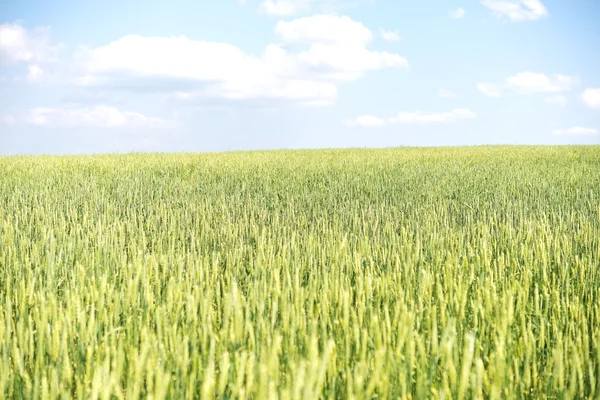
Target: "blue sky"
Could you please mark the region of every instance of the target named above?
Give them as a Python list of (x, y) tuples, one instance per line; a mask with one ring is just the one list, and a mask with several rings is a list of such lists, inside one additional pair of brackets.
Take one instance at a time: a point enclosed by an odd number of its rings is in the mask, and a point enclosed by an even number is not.
[(501, 144), (600, 144), (600, 2), (593, 0), (351, 0), (179, 0), (170, 2), (153, 0), (86, 1), (76, 0), (0, 0), (0, 155), (25, 154), (82, 154), (111, 152), (180, 151), (190, 152), (290, 148), (423, 146)]

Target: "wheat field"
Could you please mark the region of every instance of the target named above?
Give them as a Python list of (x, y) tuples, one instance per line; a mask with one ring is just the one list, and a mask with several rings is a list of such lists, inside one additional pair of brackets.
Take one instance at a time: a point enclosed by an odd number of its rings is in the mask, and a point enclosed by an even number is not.
[(155, 154), (13, 157), (0, 158), (0, 398), (157, 399), (331, 399), (600, 398), (600, 146), (562, 147), (500, 147), (315, 150), (199, 154)]

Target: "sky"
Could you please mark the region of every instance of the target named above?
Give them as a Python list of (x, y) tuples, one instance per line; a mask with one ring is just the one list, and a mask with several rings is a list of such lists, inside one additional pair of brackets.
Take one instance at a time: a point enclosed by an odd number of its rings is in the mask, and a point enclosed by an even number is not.
[(592, 0), (173, 0), (0, 0), (0, 155), (125, 153), (132, 152), (201, 152), (275, 149), (523, 144), (600, 144), (600, 1)]

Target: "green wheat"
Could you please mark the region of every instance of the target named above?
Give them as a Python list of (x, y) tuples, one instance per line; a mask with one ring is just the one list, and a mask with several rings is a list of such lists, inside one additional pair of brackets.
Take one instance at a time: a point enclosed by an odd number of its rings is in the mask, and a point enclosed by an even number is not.
[(584, 147), (503, 147), (253, 152), (244, 153), (0, 158), (0, 398), (156, 399), (169, 398), (289, 399), (440, 398), (600, 398), (600, 146)]

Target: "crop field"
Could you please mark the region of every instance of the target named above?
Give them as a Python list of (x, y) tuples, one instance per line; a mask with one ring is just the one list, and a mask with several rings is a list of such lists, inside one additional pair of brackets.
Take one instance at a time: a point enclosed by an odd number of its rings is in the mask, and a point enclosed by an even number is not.
[(155, 154), (0, 158), (0, 398), (156, 399), (169, 398), (235, 399), (512, 398), (600, 398), (600, 146), (562, 147), (501, 147), (322, 150), (191, 154)]

